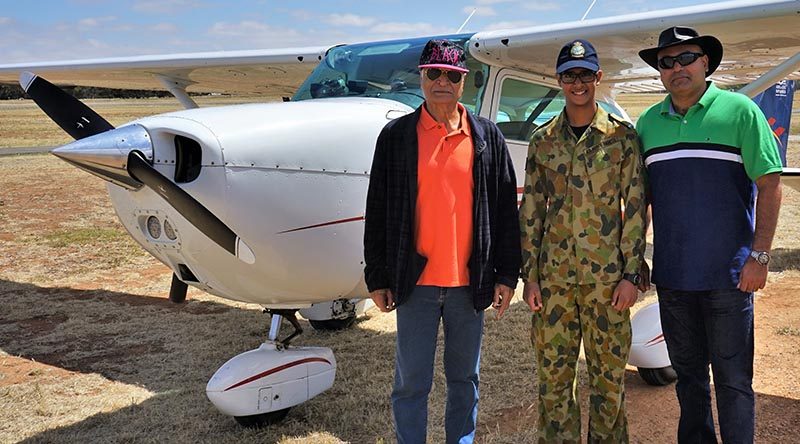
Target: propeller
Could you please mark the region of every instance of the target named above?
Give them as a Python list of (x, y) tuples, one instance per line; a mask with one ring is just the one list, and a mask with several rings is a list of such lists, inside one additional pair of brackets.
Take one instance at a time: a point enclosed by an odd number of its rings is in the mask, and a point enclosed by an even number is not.
[[(255, 257), (250, 247), (223, 222), (188, 193), (155, 169), (142, 150), (152, 152), (152, 143), (145, 129), (137, 124), (117, 129), (83, 103), (46, 80), (30, 72), (23, 72), (20, 77), (20, 84), (26, 92), (49, 117), (77, 141), (53, 150), (53, 154), (100, 177), (129, 188), (136, 188), (132, 184), (142, 183), (158, 194), (189, 222), (213, 241), (245, 263), (255, 264)], [(122, 176), (129, 176), (132, 181)]]

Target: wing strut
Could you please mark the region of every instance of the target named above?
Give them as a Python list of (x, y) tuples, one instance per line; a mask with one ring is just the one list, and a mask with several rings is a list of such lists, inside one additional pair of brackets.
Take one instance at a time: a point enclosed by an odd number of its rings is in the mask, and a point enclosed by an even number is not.
[(189, 86), (197, 82), (178, 78), (162, 74), (155, 74), (155, 76), (159, 81), (180, 103), (185, 109), (191, 109), (198, 108), (197, 103), (187, 94), (186, 89)]
[(746, 95), (752, 99), (752, 98), (764, 91), (777, 82), (785, 78), (800, 68), (800, 51), (772, 69), (763, 74), (758, 78), (739, 90), (738, 92)]

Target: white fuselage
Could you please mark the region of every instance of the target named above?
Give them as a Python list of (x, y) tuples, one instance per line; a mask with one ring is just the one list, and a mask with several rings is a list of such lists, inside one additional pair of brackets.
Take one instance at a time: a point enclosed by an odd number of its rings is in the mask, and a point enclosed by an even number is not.
[[(189, 110), (145, 118), (135, 122), (147, 129), (153, 142), (153, 167), (170, 179), (175, 171), (175, 135), (187, 137), (199, 143), (202, 152), (201, 171), (197, 179), (179, 185), (224, 222), (250, 246), (256, 258), (254, 264), (246, 264), (224, 250), (190, 224), (156, 193), (146, 187), (131, 191), (109, 183), (109, 193), (120, 220), (136, 241), (190, 284), (222, 297), (274, 307), (302, 307), (315, 302), (366, 295), (363, 279), (363, 255), (362, 248), (364, 207), (373, 152), (378, 134), (388, 121), (412, 111), (410, 107), (391, 100), (363, 98), (343, 98), (284, 103), (255, 104)], [(163, 232), (157, 239), (148, 234), (146, 220), (153, 215), (173, 226), (178, 237), (171, 241)], [(181, 265), (191, 271), (196, 280), (185, 279)]]

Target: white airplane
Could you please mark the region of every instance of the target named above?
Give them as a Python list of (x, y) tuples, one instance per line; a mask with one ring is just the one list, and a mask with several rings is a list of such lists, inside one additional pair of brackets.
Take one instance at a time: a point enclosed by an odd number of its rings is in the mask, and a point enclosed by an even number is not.
[[(77, 140), (54, 150), (53, 154), (108, 181), (108, 193), (122, 224), (140, 245), (174, 271), (170, 300), (184, 301), (187, 284), (224, 298), (261, 304), (273, 315), (269, 338), (261, 347), (232, 358), (220, 368), (207, 384), (207, 396), (221, 411), (245, 425), (260, 425), (281, 419), (291, 407), (311, 398), (333, 385), (336, 363), (330, 348), (288, 347), (289, 340), (301, 330), (293, 314), (299, 309), (315, 328), (343, 328), (353, 322), (367, 294), (363, 278), (362, 236), (365, 199), (377, 133), (390, 120), (412, 111), (422, 103), (417, 60), (429, 37), (329, 47), (183, 54), (22, 64), (0, 65), (0, 80), (16, 78), (49, 116)], [(782, 78), (797, 78), (800, 65), (800, 0), (762, 1), (745, 0), (528, 28), (446, 36), (468, 47), (470, 74), (462, 101), (471, 111), (496, 121), (505, 135), (521, 182), (529, 133), (565, 105), (554, 77), (553, 65), (562, 42), (578, 37), (589, 39), (598, 49), (605, 74), (601, 106), (627, 118), (612, 98), (616, 92), (661, 90), (656, 72), (639, 60), (637, 50), (654, 45), (659, 32), (668, 25), (687, 25), (718, 37), (725, 45), (725, 57), (713, 80), (722, 85), (750, 83), (740, 91), (751, 97)], [(167, 88), (187, 110), (143, 118), (116, 129), (86, 106), (29, 71), (35, 71), (61, 83), (138, 88)], [(674, 380), (655, 304), (641, 309), (633, 319), (633, 345), (630, 362), (650, 384), (665, 384)], [(288, 88), (304, 75), (309, 76), (286, 103), (251, 104), (198, 109), (186, 90), (258, 94), (268, 87)], [(282, 341), (277, 338), (282, 315), (292, 322), (296, 331)], [(796, 184), (798, 171), (789, 171)]]

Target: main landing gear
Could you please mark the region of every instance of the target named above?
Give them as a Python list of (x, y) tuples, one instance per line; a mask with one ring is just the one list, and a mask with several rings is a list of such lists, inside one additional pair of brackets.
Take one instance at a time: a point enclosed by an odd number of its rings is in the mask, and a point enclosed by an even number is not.
[[(206, 390), (209, 400), (223, 413), (233, 417), (240, 424), (246, 427), (258, 427), (273, 424), (285, 418), (290, 408), (314, 397), (331, 387), (335, 378), (336, 362), (332, 351), (325, 347), (290, 347), (289, 343), (303, 331), (296, 317), (296, 310), (264, 310), (271, 315), (269, 339), (258, 348), (238, 355), (221, 366), (208, 382)], [(281, 341), (278, 337), (282, 318), (287, 319), (294, 328), (293, 332)]]

